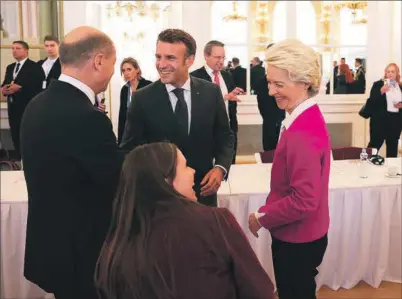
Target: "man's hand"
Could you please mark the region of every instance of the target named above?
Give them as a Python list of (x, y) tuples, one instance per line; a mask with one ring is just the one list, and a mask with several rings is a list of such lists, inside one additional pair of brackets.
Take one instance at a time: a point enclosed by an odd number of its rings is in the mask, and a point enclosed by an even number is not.
[(232, 101), (241, 102), (241, 101), (237, 96), (244, 93), (244, 90), (241, 88), (237, 87), (229, 93), (224, 96), (224, 100), (226, 101), (227, 100)]
[(223, 171), (220, 167), (215, 167), (209, 171), (205, 176), (202, 181), (200, 185), (201, 185), (201, 196), (208, 196), (216, 193), (218, 190), (220, 186), (224, 176)]
[(401, 102), (394, 104), (394, 107), (400, 109), (402, 109), (402, 102)]
[(103, 103), (99, 102), (97, 108), (99, 111), (105, 113), (106, 111), (106, 105)]
[(255, 213), (251, 213), (249, 216), (249, 229), (252, 234), (256, 237), (258, 238), (259, 237), (258, 232), (261, 227), (262, 227), (258, 221), (255, 215)]
[(20, 90), (23, 87), (17, 84), (13, 83), (9, 85), (8, 90), (8, 94), (13, 94)]

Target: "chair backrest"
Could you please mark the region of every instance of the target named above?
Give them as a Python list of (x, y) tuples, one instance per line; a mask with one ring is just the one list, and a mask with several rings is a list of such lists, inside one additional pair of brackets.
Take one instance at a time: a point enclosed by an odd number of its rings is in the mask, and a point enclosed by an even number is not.
[(275, 150), (269, 150), (271, 151), (266, 151), (257, 153), (255, 154), (257, 163), (273, 163)]
[[(355, 147), (345, 147), (341, 148), (336, 148), (332, 149), (332, 154), (333, 160), (353, 160), (360, 159), (360, 154), (363, 148)], [(369, 158), (372, 156), (372, 150), (371, 148), (367, 148), (366, 150)]]

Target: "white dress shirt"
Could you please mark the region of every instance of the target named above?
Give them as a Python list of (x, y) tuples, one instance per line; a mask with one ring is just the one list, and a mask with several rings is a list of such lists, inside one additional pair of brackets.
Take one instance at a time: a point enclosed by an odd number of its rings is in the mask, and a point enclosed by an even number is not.
[(63, 74), (61, 74), (58, 80), (61, 81), (68, 83), (72, 85), (83, 92), (89, 99), (93, 105), (95, 102), (95, 94), (93, 90), (85, 84), (77, 79), (74, 78), (70, 76)]
[(400, 102), (402, 102), (402, 93), (400, 89), (398, 84), (392, 85), (391, 83), (389, 86), (389, 91), (386, 92), (387, 107), (387, 111), (390, 112), (395, 113), (399, 112), (399, 109), (393, 106), (396, 104)]
[(47, 78), (49, 74), (49, 73), (58, 57), (57, 57), (53, 59), (48, 58), (43, 62), (42, 67), (45, 73), (45, 77)]
[[(228, 90), (224, 80), (222, 76), (221, 72), (218, 72), (219, 81), (220, 83), (220, 87), (222, 94), (223, 98), (227, 93), (228, 95)], [(215, 78), (214, 71), (207, 65), (205, 65), (205, 69), (208, 74), (211, 78), (212, 82), (215, 83), (214, 78)], [(228, 101), (225, 100), (224, 102), (225, 102), (226, 111), (228, 114)]]
[[(190, 77), (189, 77), (182, 87), (183, 91), (184, 99), (187, 105), (188, 113), (188, 123), (189, 121), (188, 129), (188, 133), (190, 133), (191, 123), (191, 84)], [(178, 99), (174, 93), (173, 94), (173, 90), (177, 88), (176, 87), (170, 84), (165, 84), (166, 88), (168, 92), (169, 98), (174, 112)], [(224, 176), (226, 176), (227, 172), (227, 171), (223, 166), (219, 165), (215, 165), (215, 167), (218, 167), (224, 170)]]
[[(27, 56), (26, 58), (18, 62), (19, 61), (17, 61), (14, 68), (13, 73), (13, 78), (15, 81), (15, 77), (16, 78), (18, 74), (21, 70), (23, 66), (23, 65), (28, 58)], [(19, 65), (18, 73), (17, 70), (17, 64), (19, 63), (20, 67)]]

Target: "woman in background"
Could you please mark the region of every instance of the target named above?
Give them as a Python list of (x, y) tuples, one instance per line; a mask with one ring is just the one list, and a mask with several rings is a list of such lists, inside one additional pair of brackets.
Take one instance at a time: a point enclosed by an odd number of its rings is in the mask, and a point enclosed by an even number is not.
[(390, 63), (385, 69), (384, 76), (381, 80), (374, 82), (368, 99), (366, 104), (366, 108), (370, 117), (370, 141), (367, 147), (380, 149), (385, 141), (386, 143), (386, 157), (397, 157), (398, 151), (398, 141), (400, 137), (402, 128), (402, 87), (400, 77), (400, 70), (396, 63)]
[(128, 57), (123, 60), (120, 66), (121, 73), (124, 77), (124, 79), (127, 83), (121, 88), (120, 99), (120, 105), (118, 127), (118, 145), (121, 142), (124, 131), (126, 121), (127, 107), (131, 101), (133, 92), (152, 83), (152, 82), (142, 78), (141, 74), (141, 70), (137, 61), (133, 57)]
[(315, 277), (318, 273), (317, 268), (321, 263), (327, 246), (327, 234), (329, 226), (329, 211), (328, 202), (330, 159), (330, 139), (322, 113), (313, 98), (319, 92), (321, 79), (320, 54), (297, 40), (286, 40), (272, 46), (266, 51), (267, 77), (270, 95), (274, 96), (280, 109), (286, 110), (287, 114), (283, 121), (278, 144), (276, 148), (271, 174), (270, 192), (264, 205), (255, 213), (249, 215), (249, 227), (251, 232), (258, 237), (257, 231), (262, 227), (270, 231), (272, 239), (272, 250), (274, 269), (279, 299), (316, 299), (316, 288)]
[(339, 67), (339, 74), (336, 78), (337, 82), (334, 94), (349, 94), (351, 90), (350, 90), (352, 85), (354, 81), (352, 72), (349, 67), (348, 64), (340, 64)]
[(97, 273), (97, 285), (102, 299), (163, 299), (167, 298), (182, 299), (193, 299), (204, 298), (219, 299), (234, 298), (273, 299), (273, 285), (257, 258), (233, 215), (227, 209), (208, 207), (197, 203), (193, 188), (194, 182), (194, 170), (187, 166), (185, 158), (175, 145), (168, 143), (154, 143), (141, 146), (129, 153), (123, 165), (118, 193), (114, 203), (113, 220), (98, 262)]

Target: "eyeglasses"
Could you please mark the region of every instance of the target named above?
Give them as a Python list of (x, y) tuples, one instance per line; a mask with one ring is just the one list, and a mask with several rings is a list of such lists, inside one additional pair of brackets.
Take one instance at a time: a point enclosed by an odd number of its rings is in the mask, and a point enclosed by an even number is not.
[(220, 60), (224, 60), (225, 62), (227, 58), (223, 56), (224, 57), (220, 56), (210, 56), (213, 57), (215, 59)]

